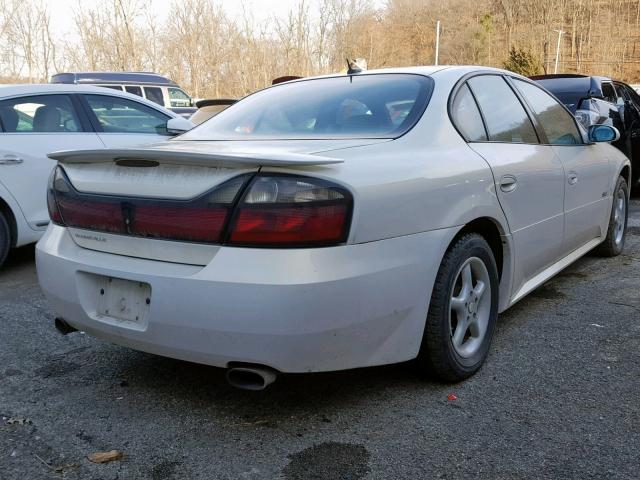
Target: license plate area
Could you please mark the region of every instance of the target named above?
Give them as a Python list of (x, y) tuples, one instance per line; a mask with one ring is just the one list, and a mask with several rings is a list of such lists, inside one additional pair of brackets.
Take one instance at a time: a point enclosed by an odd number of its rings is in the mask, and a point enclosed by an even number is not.
[(96, 306), (96, 315), (99, 317), (106, 317), (115, 319), (121, 322), (125, 322), (132, 326), (137, 326), (140, 328), (146, 325), (151, 302), (151, 286), (147, 283), (109, 277), (103, 276), (98, 276), (96, 284), (96, 293), (97, 297)]

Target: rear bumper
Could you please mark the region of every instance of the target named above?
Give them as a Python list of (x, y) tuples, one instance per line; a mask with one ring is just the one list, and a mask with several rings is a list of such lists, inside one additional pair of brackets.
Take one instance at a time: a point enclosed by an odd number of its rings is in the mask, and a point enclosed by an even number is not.
[[(399, 362), (414, 358), (419, 350), (431, 290), (442, 256), (456, 229), (447, 229), (363, 244), (317, 249), (276, 250), (220, 247), (207, 267), (201, 267), (133, 258), (90, 250), (76, 246), (65, 228), (52, 225), (37, 246), (36, 257), (40, 284), (52, 308), (71, 325), (90, 334), (117, 344), (160, 355), (222, 367), (232, 362), (248, 362), (266, 365), (284, 372), (328, 371)], [(151, 286), (151, 304), (144, 323), (138, 324), (96, 314), (98, 280), (104, 276), (147, 283)]]

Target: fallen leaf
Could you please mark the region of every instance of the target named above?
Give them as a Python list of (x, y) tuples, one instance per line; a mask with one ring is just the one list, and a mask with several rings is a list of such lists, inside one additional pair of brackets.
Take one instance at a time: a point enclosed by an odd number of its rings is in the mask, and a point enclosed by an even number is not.
[(109, 462), (114, 461), (121, 460), (123, 457), (123, 453), (119, 451), (115, 450), (104, 452), (96, 452), (91, 454), (87, 457), (89, 461), (100, 464)]
[(457, 400), (457, 396), (454, 394), (452, 393), (448, 395), (447, 398), (449, 401), (453, 401)]
[(31, 425), (32, 421), (31, 420), (27, 418), (17, 417), (11, 417), (5, 422), (9, 425), (15, 425), (13, 424), (22, 425)]

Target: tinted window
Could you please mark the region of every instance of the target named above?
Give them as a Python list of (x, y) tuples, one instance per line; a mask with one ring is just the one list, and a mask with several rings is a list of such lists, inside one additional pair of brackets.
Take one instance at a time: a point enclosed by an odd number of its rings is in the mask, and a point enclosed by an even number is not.
[(607, 82), (603, 82), (602, 85), (602, 90), (604, 98), (606, 101), (616, 104), (617, 100), (616, 94), (612, 84)]
[(524, 81), (514, 79), (514, 83), (523, 95), (531, 108), (536, 114), (545, 133), (550, 144), (561, 145), (583, 143), (582, 139), (573, 117), (552, 97), (541, 89)]
[(171, 118), (152, 108), (137, 102), (127, 99), (110, 96), (98, 95), (85, 95), (90, 107), (95, 114), (102, 128), (103, 132), (110, 133), (141, 133), (166, 134), (166, 123)]
[(454, 122), (467, 141), (486, 141), (487, 137), (477, 105), (466, 83), (460, 89), (456, 95), (452, 107), (452, 117)]
[(0, 102), (0, 120), (4, 131), (10, 133), (37, 133), (60, 132), (76, 132), (81, 131), (80, 123), (70, 98), (65, 95), (43, 95), (41, 96), (21, 97)]
[(182, 139), (285, 139), (334, 138), (394, 138), (409, 130), (421, 116), (427, 104), (432, 87), (431, 79), (420, 75), (398, 74), (380, 74), (345, 77), (322, 78), (281, 84), (253, 94), (230, 107), (207, 122), (185, 134)]
[(490, 139), (492, 141), (519, 143), (538, 143), (538, 139), (532, 124), (524, 108), (512, 90), (502, 77), (493, 75), (483, 75), (472, 78), (468, 82), (478, 102), (486, 123)]
[(145, 93), (147, 99), (156, 103), (160, 105), (164, 106), (164, 100), (161, 88), (157, 87), (144, 87)]
[(142, 88), (140, 86), (136, 86), (127, 85), (125, 88), (126, 92), (142, 97), (143, 96), (142, 92)]
[(122, 86), (118, 85), (97, 85), (104, 88), (112, 89), (113, 90), (122, 91)]

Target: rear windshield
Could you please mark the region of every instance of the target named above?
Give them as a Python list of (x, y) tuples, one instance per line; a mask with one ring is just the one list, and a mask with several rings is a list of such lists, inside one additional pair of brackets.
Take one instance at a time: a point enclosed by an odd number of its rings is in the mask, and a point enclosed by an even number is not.
[(370, 138), (393, 138), (401, 135), (413, 127), (424, 111), (432, 91), (433, 81), (428, 77), (410, 74), (373, 74), (360, 76), (323, 78), (282, 84), (261, 91), (249, 96), (181, 137), (180, 140), (254, 140), (277, 139)]

